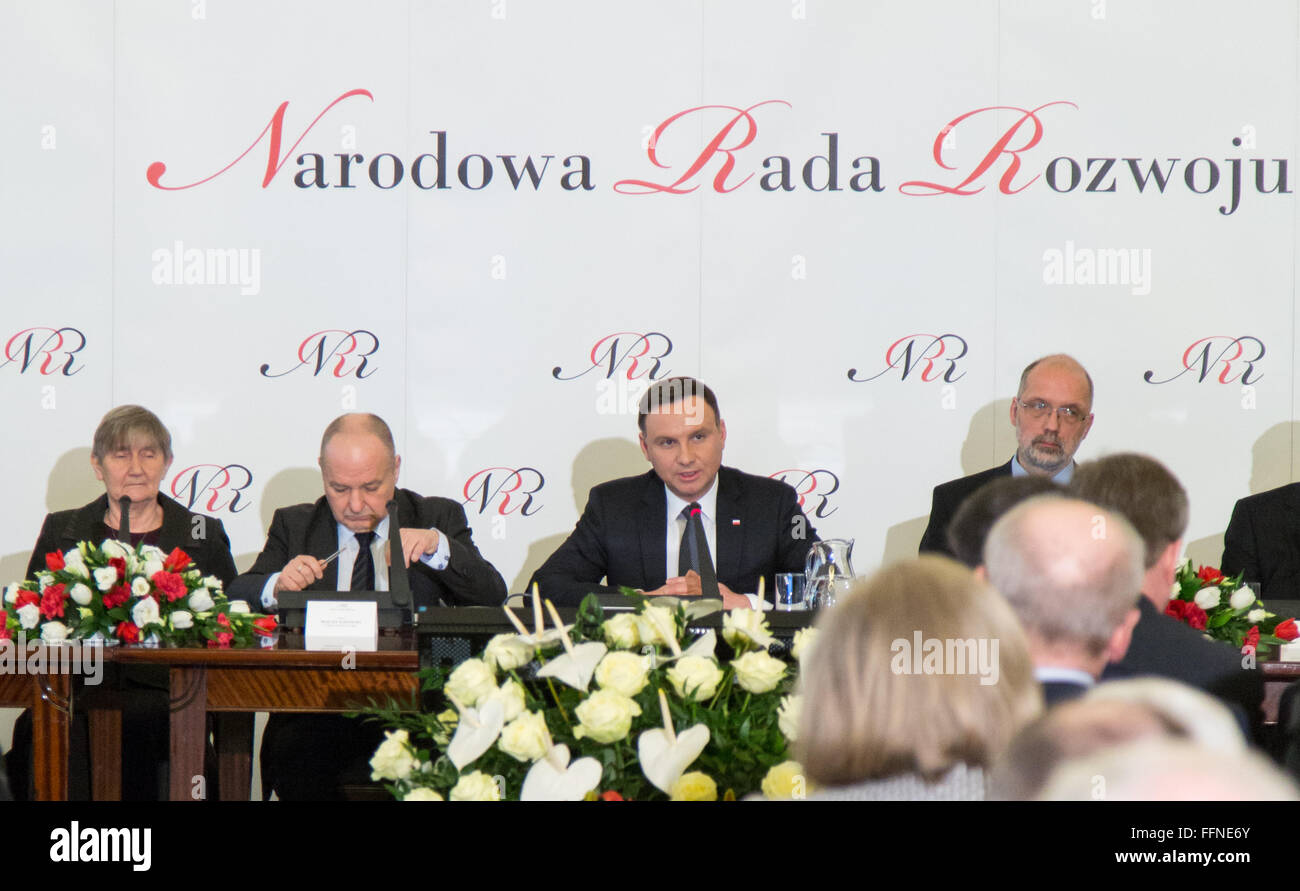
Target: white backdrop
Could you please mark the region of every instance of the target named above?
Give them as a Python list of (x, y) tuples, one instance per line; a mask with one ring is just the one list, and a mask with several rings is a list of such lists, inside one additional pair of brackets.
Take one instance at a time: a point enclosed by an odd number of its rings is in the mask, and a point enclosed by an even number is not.
[(726, 463), (798, 483), (820, 534), (855, 538), (858, 571), (916, 552), (933, 484), (1006, 460), (1015, 444), (1006, 409), (1022, 366), (1048, 351), (1074, 353), (1096, 378), (1096, 424), (1079, 457), (1136, 449), (1163, 459), (1192, 491), (1191, 555), (1215, 564), (1234, 499), (1295, 479), (1297, 2), (831, 2), (827, 0), (332, 2), (0, 2), (0, 253), (2, 460), (12, 497), (0, 523), (0, 576), (20, 577), (44, 512), (81, 505), (102, 491), (87, 466), (92, 428), (113, 404), (145, 403), (171, 427), (177, 456), (164, 487), (225, 520), (241, 570), (256, 556), (273, 508), (321, 495), (314, 459), (321, 429), (342, 410), (375, 410), (392, 424), (403, 459), (403, 485), (464, 501), (480, 547), (515, 591), (570, 530), (592, 484), (646, 468), (635, 443), (634, 399), (652, 376), (697, 374), (717, 390), (729, 431)]

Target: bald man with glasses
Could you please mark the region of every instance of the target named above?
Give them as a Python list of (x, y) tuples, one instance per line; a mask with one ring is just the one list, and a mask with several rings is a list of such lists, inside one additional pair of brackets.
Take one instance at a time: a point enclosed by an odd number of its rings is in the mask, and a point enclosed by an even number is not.
[(1018, 447), (1015, 456), (1002, 465), (934, 487), (930, 518), (919, 548), (921, 553), (936, 552), (954, 556), (946, 536), (948, 524), (965, 498), (993, 479), (1009, 476), (1044, 476), (1063, 486), (1073, 477), (1075, 452), (1092, 427), (1093, 382), (1083, 366), (1068, 355), (1056, 354), (1041, 358), (1029, 364), (1022, 373), (1018, 391), (1010, 406), (1010, 419), (1017, 432)]

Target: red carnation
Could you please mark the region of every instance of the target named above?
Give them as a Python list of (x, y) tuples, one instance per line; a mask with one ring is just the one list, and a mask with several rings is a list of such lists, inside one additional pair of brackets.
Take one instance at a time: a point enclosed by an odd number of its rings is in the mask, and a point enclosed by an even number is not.
[(599, 795), (599, 800), (606, 801), (624, 801), (625, 799), (615, 790), (606, 790)]
[(269, 637), (275, 630), (277, 623), (275, 618), (270, 616), (266, 616), (261, 618), (253, 620), (252, 625), (254, 633)]
[(8, 615), (6, 611), (0, 610), (0, 639), (11, 639), (12, 633), (7, 627)]
[(39, 605), (40, 601), (40, 595), (36, 592), (24, 589), (17, 591), (14, 606), (16, 610), (30, 604), (35, 605)]
[(1208, 585), (1216, 585), (1224, 578), (1223, 574), (1217, 568), (1211, 567), (1201, 566), (1197, 574), (1198, 578)]
[(126, 564), (124, 558), (111, 558), (108, 562), (110, 566), (117, 571), (117, 577), (119, 581), (125, 579), (126, 573)]
[(150, 578), (158, 590), (166, 596), (168, 602), (172, 602), (186, 595), (186, 586), (182, 577), (174, 573), (165, 571), (158, 571)]
[(219, 613), (217, 616), (217, 624), (222, 627), (226, 628), (230, 628), (230, 622), (227, 615), (224, 613)]
[(64, 616), (64, 605), (67, 598), (65, 585), (61, 583), (49, 586), (45, 590), (40, 601), (40, 611), (42, 616), (47, 619)]
[(1165, 613), (1181, 621), (1198, 630), (1205, 630), (1207, 618), (1206, 612), (1192, 602), (1173, 599), (1167, 605)]
[(1289, 641), (1297, 638), (1300, 634), (1294, 619), (1289, 619), (1278, 624), (1274, 630), (1274, 635), (1281, 640)]
[(177, 546), (165, 559), (163, 565), (165, 569), (171, 572), (180, 572), (190, 565), (191, 561), (191, 557)]
[(123, 585), (117, 585), (110, 589), (103, 597), (103, 603), (106, 609), (112, 609), (126, 603), (129, 599), (130, 593), (130, 589)]
[(62, 553), (57, 551), (50, 552), (45, 555), (45, 562), (48, 570), (56, 572), (65, 569), (65, 561)]
[(1260, 634), (1258, 626), (1252, 626), (1243, 638), (1242, 654), (1252, 654), (1256, 652)]
[(214, 640), (207, 640), (207, 648), (230, 648), (233, 638), (233, 634), (229, 632), (222, 632), (217, 634)]
[(128, 621), (124, 621), (119, 623), (115, 631), (116, 637), (124, 643), (139, 643), (140, 630), (136, 625)]

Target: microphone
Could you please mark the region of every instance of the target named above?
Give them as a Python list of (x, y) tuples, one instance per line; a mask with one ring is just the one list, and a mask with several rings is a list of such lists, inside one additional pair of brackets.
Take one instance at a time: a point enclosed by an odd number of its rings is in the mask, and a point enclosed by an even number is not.
[(394, 606), (406, 610), (411, 609), (411, 592), (400, 532), (396, 498), (387, 503), (389, 522), (388, 532), (390, 547), (389, 591)]
[(129, 546), (131, 541), (130, 530), (130, 508), (131, 502), (129, 496), (122, 496), (119, 501), (120, 509), (120, 517), (118, 533), (118, 539)]

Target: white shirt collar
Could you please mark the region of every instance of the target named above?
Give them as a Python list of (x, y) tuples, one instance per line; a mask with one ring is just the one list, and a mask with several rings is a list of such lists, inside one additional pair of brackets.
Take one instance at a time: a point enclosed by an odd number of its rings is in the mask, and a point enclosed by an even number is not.
[(1089, 688), (1096, 685), (1096, 679), (1088, 673), (1082, 670), (1056, 666), (1043, 666), (1035, 668), (1034, 674), (1039, 683), (1056, 682), (1065, 682), (1077, 684)]
[[(1071, 482), (1075, 469), (1075, 463), (1072, 459), (1066, 466), (1059, 471), (1051, 478), (1053, 482), (1063, 486), (1067, 485)], [(1028, 471), (1019, 463), (1018, 456), (1013, 456), (1011, 469), (1013, 477), (1025, 477), (1029, 475)]]
[[(715, 522), (717, 518), (716, 507), (718, 480), (716, 475), (708, 491), (698, 499), (703, 515), (707, 518)], [(665, 492), (667, 500), (667, 515), (670, 520), (674, 520), (680, 516), (681, 512), (690, 502), (684, 500), (665, 485)]]
[[(339, 547), (346, 547), (355, 552), (357, 542), (356, 533), (341, 523), (337, 523), (338, 543)], [(385, 514), (373, 531), (375, 535), (374, 541), (386, 542), (389, 522), (389, 518)]]

